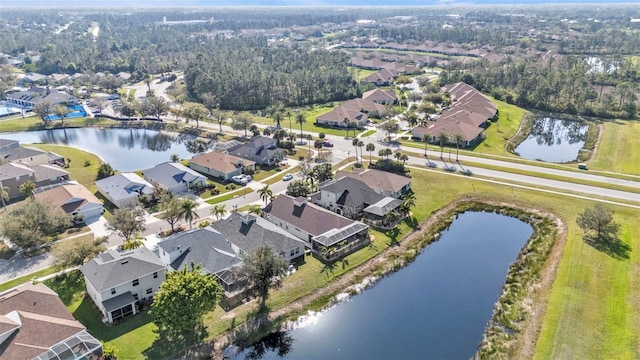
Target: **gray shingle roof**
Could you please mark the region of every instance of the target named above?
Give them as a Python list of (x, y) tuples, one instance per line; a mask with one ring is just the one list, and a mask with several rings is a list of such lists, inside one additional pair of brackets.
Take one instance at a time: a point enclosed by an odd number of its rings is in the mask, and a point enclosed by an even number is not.
[(150, 194), (154, 192), (154, 186), (136, 174), (134, 173), (121, 173), (96, 181), (96, 184), (101, 193), (105, 193), (115, 200), (127, 199), (132, 197), (136, 197), (140, 194)]
[(337, 203), (346, 206), (360, 206), (364, 204), (369, 205), (373, 204), (383, 199), (385, 197), (377, 193), (361, 180), (349, 177), (344, 177), (332, 180), (322, 185), (320, 190), (338, 194)]
[(6, 164), (0, 165), (0, 181), (33, 174), (35, 172), (30, 168), (24, 164), (12, 163), (8, 163)]
[(282, 231), (282, 229), (266, 220), (251, 214), (246, 215), (234, 212), (227, 218), (214, 223), (210, 226), (221, 233), (228, 240), (246, 253), (250, 253), (262, 246), (267, 245), (276, 253), (285, 253), (300, 246), (306, 244), (292, 235)]
[(198, 180), (205, 181), (205, 177), (197, 172), (179, 163), (166, 162), (157, 165), (154, 167), (143, 171), (145, 176), (162, 185), (170, 187), (186, 182), (191, 183)]
[(160, 259), (144, 246), (129, 251), (120, 251), (112, 250), (97, 257), (91, 260), (81, 267), (81, 271), (96, 290), (100, 292), (156, 272), (166, 271), (165, 266)]
[(272, 215), (288, 223), (305, 231), (313, 236), (319, 236), (333, 229), (341, 229), (349, 226), (356, 222), (313, 204), (306, 202), (300, 206), (296, 206), (292, 197), (285, 195), (278, 195), (264, 210), (268, 215)]
[(69, 178), (69, 172), (56, 165), (34, 165), (30, 167), (33, 169), (36, 182), (52, 179), (61, 178)]
[(216, 274), (242, 262), (235, 254), (232, 247), (222, 234), (211, 228), (207, 227), (192, 230), (174, 235), (158, 243), (158, 247), (167, 252), (172, 252), (179, 248), (184, 250), (183, 254), (174, 261), (170, 266), (173, 270), (178, 270), (193, 263), (196, 264), (202, 264), (204, 273), (212, 274)]
[(126, 292), (104, 301), (102, 303), (106, 311), (110, 312), (121, 308), (136, 301), (131, 292)]

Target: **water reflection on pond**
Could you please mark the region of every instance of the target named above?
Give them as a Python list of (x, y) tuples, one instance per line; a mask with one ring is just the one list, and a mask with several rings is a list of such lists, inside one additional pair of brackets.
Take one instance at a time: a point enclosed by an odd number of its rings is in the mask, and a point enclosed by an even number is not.
[(203, 148), (195, 149), (191, 138), (179, 137), (165, 132), (143, 129), (110, 129), (88, 128), (74, 128), (70, 129), (58, 129), (0, 134), (1, 138), (17, 140), (22, 144), (38, 143), (57, 144), (72, 146), (99, 155), (116, 170), (123, 171), (129, 171), (147, 169), (159, 163), (169, 161), (172, 154), (177, 154), (182, 158), (190, 158), (194, 152), (207, 150)]
[(286, 333), (276, 333), (230, 358), (241, 359), (277, 359), (283, 357), (293, 359), (469, 359), (475, 352), (502, 288), (509, 267), (533, 231), (531, 226), (517, 219), (490, 213), (468, 212), (459, 216), (438, 242), (432, 244), (408, 266), (381, 280), (371, 288), (345, 302), (314, 316), (305, 319), (304, 325)]
[(577, 159), (580, 150), (584, 145), (588, 128), (588, 125), (582, 122), (544, 117), (535, 119), (531, 134), (520, 144), (516, 147), (515, 151), (522, 157), (527, 159), (538, 160), (549, 162), (569, 162)]

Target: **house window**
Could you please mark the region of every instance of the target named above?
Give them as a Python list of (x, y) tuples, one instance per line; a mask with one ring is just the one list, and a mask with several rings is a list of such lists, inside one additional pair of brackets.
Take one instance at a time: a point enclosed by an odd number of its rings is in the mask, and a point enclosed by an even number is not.
[(293, 248), (290, 252), (290, 256), (294, 256), (295, 255), (295, 251)]
[(138, 301), (139, 299), (138, 294), (133, 294), (133, 297), (135, 301)]
[(146, 289), (146, 294), (151, 294), (153, 292), (152, 288), (148, 288), (150, 289)]
[(114, 294), (116, 294), (116, 289), (115, 288), (111, 288), (111, 292), (112, 296)]
[(132, 281), (133, 286), (137, 286), (139, 285), (139, 281), (140, 280), (136, 279), (134, 281), (133, 279), (133, 283)]
[(155, 273), (154, 271), (153, 276), (154, 279), (158, 277), (158, 273), (156, 271)]

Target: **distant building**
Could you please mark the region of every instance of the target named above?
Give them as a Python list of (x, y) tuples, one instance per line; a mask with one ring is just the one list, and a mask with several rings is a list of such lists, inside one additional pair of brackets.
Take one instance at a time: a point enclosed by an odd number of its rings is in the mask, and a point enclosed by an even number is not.
[(37, 86), (26, 91), (20, 91), (8, 94), (6, 94), (6, 99), (8, 103), (30, 111), (38, 104), (46, 102), (54, 106), (61, 104), (78, 104), (78, 99), (67, 93), (49, 87), (43, 88)]

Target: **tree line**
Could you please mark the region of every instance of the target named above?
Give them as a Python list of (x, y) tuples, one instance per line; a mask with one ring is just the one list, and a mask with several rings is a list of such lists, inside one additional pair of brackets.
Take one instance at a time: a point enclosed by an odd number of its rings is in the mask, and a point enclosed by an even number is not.
[(268, 45), (266, 38), (241, 38), (237, 39), (215, 39), (199, 49), (195, 56), (189, 63), (185, 72), (185, 83), (189, 97), (202, 101), (208, 96), (214, 96), (220, 109), (245, 110), (264, 109), (272, 105), (298, 106), (350, 99), (360, 95), (360, 87), (347, 68), (348, 56), (340, 52), (316, 50), (276, 48)]

